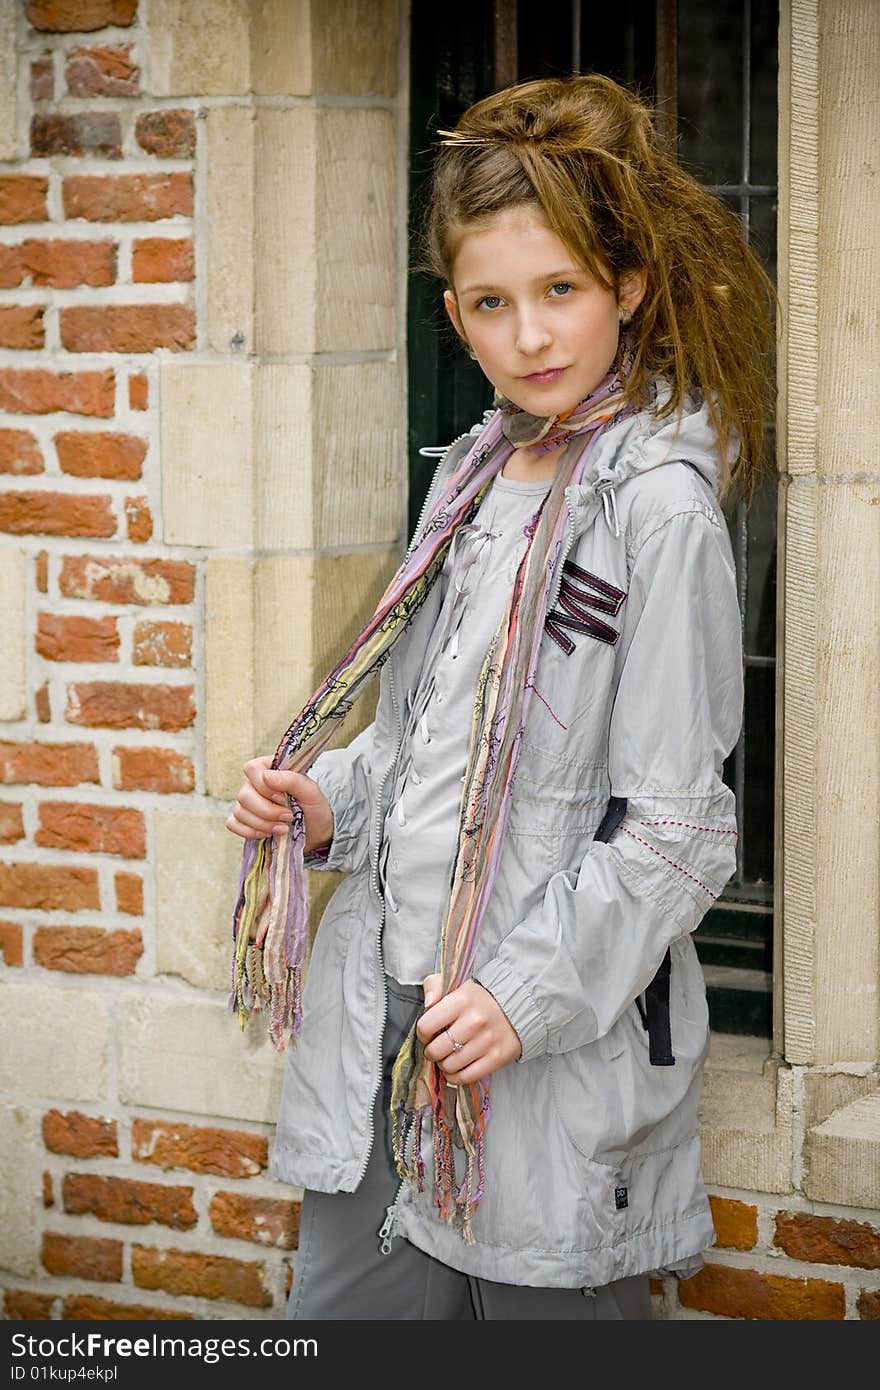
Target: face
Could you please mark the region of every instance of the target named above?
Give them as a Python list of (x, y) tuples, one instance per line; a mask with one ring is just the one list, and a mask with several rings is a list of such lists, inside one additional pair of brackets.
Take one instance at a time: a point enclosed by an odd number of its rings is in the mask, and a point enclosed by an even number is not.
[(444, 296), (445, 307), (457, 331), (474, 352), (482, 370), (499, 392), (525, 411), (540, 416), (557, 415), (574, 407), (603, 380), (614, 360), (618, 344), (620, 309), (634, 310), (644, 295), (645, 279), (641, 271), (630, 277), (617, 294), (598, 283), (552, 230), (538, 209), (525, 205), (504, 211), (464, 231), (459, 242), (452, 271), (452, 285)]

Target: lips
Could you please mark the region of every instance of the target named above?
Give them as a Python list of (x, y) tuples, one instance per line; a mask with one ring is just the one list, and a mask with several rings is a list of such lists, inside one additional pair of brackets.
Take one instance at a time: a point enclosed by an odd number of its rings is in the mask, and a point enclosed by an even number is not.
[(549, 384), (557, 380), (561, 376), (565, 369), (563, 368), (550, 368), (543, 371), (528, 375), (523, 379), (534, 385)]

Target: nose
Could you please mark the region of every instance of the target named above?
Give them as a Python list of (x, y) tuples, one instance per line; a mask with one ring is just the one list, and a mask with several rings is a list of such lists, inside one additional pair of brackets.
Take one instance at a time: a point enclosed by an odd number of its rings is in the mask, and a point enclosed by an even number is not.
[(519, 312), (516, 327), (516, 348), (525, 356), (532, 356), (546, 350), (552, 340), (548, 327), (537, 309), (524, 309)]

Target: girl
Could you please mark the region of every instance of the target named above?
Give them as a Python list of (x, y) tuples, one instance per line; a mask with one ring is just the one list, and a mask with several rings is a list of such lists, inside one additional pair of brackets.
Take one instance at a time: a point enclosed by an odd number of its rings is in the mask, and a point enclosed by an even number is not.
[[(276, 1177), (306, 1189), (288, 1316), (295, 1318), (649, 1318), (648, 1274), (694, 1272), (715, 1235), (700, 1170), (697, 1110), (708, 1029), (705, 989), (691, 934), (734, 870), (735, 800), (720, 774), (739, 733), (743, 701), (741, 637), (734, 567), (721, 501), (738, 490), (750, 498), (759, 474), (770, 340), (770, 286), (728, 211), (662, 152), (647, 108), (616, 83), (596, 75), (523, 84), (480, 101), (443, 137), (435, 167), (426, 243), (452, 325), (495, 389), (495, 409), (443, 454), (411, 545), (369, 623), (294, 721), (274, 755), (253, 759), (227, 825), (247, 841), (235, 918), (234, 1000), (241, 1014), (265, 1007), (276, 1044), (292, 1041), (271, 1167)], [(320, 922), (303, 990), (307, 910), (304, 865), (345, 873)], [(357, 695), (381, 666), (376, 720), (346, 747), (327, 747)]]

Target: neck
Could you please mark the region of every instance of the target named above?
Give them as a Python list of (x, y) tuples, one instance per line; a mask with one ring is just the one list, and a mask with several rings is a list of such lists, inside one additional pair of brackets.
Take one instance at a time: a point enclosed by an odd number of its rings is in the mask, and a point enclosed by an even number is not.
[(540, 452), (532, 448), (515, 448), (501, 470), (501, 477), (512, 481), (533, 482), (551, 481), (555, 476), (559, 459), (565, 446), (560, 445), (548, 451)]

